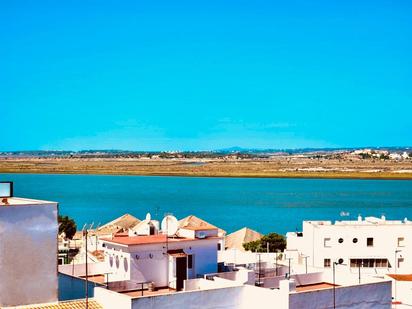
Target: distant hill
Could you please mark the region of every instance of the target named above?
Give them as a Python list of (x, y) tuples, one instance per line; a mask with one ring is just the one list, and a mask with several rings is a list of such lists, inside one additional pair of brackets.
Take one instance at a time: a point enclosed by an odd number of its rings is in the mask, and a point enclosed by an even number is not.
[(398, 146), (390, 147), (364, 147), (342, 148), (311, 148), (289, 149), (267, 149), (245, 148), (235, 146), (233, 147), (225, 148), (212, 151), (137, 151), (108, 149), (96, 150), (83, 150), (79, 151), (61, 150), (56, 151), (50, 150), (45, 151), (41, 150), (13, 151), (0, 151), (0, 156), (27, 157), (128, 157), (151, 156), (157, 155), (164, 158), (182, 155), (184, 157), (203, 157), (213, 157), (221, 155), (235, 154), (239, 154), (247, 156), (255, 156), (281, 154), (294, 154), (317, 153), (322, 153), (343, 152), (352, 151), (360, 149), (385, 150), (392, 152), (401, 152), (405, 151), (410, 152), (412, 147), (402, 147)]

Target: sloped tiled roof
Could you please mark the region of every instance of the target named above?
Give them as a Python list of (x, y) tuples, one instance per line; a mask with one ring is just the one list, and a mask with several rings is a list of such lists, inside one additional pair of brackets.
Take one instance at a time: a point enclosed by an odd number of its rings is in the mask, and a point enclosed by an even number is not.
[(226, 232), (223, 230), (209, 223), (204, 220), (197, 217), (193, 215), (190, 215), (180, 220), (179, 221), (179, 228), (182, 228), (194, 230), (203, 230), (214, 229), (218, 229), (219, 233), (219, 235), (223, 236)]
[[(86, 308), (86, 301), (84, 300), (77, 300), (75, 301), (68, 301), (56, 303), (33, 305), (17, 307), (17, 308), (34, 309), (82, 309)], [(89, 299), (88, 304), (88, 308), (91, 309), (103, 309), (103, 307), (95, 301), (91, 299)]]
[(122, 230), (126, 231), (130, 228), (132, 228), (141, 222), (140, 220), (133, 216), (129, 214), (126, 214), (114, 220), (103, 225), (97, 229), (98, 234), (99, 233), (116, 233)]
[(243, 249), (243, 244), (249, 242), (261, 239), (263, 235), (253, 230), (246, 227), (241, 229), (226, 236), (225, 243), (225, 247), (228, 249), (237, 249), (243, 251), (245, 251), (244, 247)]

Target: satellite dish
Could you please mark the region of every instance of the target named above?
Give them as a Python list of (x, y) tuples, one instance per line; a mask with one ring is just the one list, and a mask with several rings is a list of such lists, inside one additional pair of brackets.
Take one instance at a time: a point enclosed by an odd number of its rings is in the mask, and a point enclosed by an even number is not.
[(145, 221), (150, 222), (151, 220), (151, 215), (152, 214), (148, 213), (147, 212)]
[(161, 223), (161, 228), (164, 233), (165, 231), (168, 236), (172, 236), (176, 234), (178, 227), (178, 221), (175, 216), (170, 215), (166, 215), (168, 216), (165, 216)]

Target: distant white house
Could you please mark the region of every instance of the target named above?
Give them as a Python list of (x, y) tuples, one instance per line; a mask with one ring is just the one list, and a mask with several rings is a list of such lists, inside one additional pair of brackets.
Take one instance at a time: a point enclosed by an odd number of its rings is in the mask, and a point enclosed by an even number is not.
[(351, 269), (361, 267), (364, 271), (369, 270), (380, 273), (411, 273), (412, 265), (412, 222), (407, 220), (386, 220), (385, 218), (367, 217), (363, 220), (360, 216), (357, 221), (336, 221), (333, 225), (332, 221), (303, 221), (303, 232), (287, 232), (287, 247), (286, 252), (287, 256), (297, 259), (305, 257), (309, 265), (316, 267), (330, 268), (335, 261)]
[(395, 160), (399, 160), (403, 159), (402, 155), (398, 153), (390, 153), (389, 156), (389, 158)]

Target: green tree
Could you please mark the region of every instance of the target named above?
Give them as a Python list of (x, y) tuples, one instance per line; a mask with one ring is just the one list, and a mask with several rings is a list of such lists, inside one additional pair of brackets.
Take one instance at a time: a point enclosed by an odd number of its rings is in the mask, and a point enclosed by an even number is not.
[(276, 233), (270, 233), (260, 238), (262, 239), (243, 244), (243, 246), (247, 251), (258, 252), (267, 252), (268, 245), (269, 243), (269, 252), (275, 252), (278, 250), (283, 251), (286, 247), (286, 240), (284, 236)]
[(380, 154), (380, 159), (383, 160), (389, 160), (390, 159), (389, 155), (384, 154)]
[(67, 216), (60, 216), (59, 214), (58, 218), (59, 230), (59, 234), (63, 233), (64, 232), (66, 236), (67, 239), (72, 239), (76, 232), (77, 228), (75, 221)]

